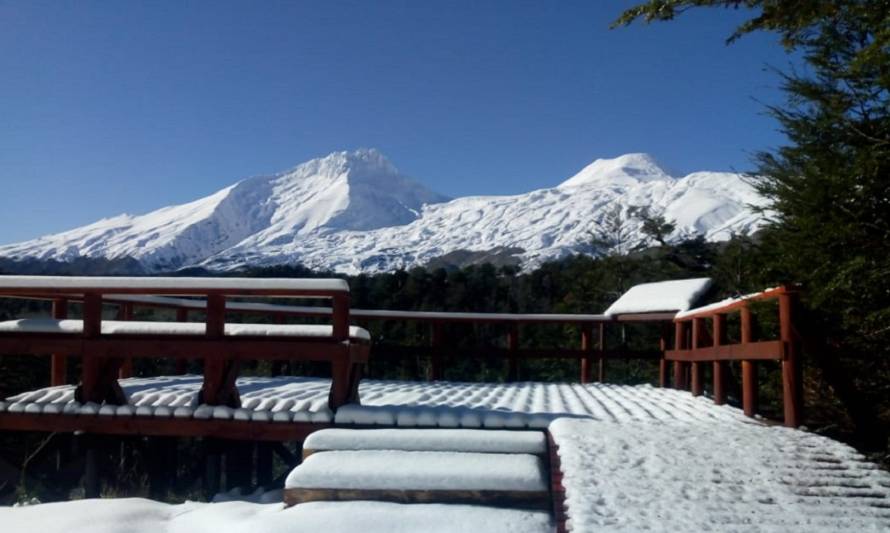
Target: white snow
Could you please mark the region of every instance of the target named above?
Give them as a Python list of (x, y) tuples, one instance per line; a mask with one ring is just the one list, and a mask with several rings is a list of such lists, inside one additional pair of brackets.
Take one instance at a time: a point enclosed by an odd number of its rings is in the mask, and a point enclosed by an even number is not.
[(308, 436), (303, 443), (303, 450), (321, 451), (330, 450), (390, 450), (413, 451), (438, 451), (492, 453), (542, 454), (548, 449), (543, 431), (523, 431), (451, 429), (355, 429), (331, 428), (317, 431)]
[[(207, 332), (205, 324), (196, 322), (163, 322), (102, 320), (100, 333), (107, 335), (203, 335)], [(225, 336), (284, 336), (318, 338), (331, 337), (334, 331), (331, 325), (226, 323), (224, 327)], [(0, 322), (0, 332), (80, 334), (83, 330), (83, 320), (67, 319), (36, 319), (20, 319)], [(349, 334), (351, 338), (370, 341), (370, 335), (366, 329), (350, 325)]]
[(151, 272), (196, 265), (225, 269), (246, 265), (301, 263), (306, 266), (353, 274), (415, 266), (457, 250), (484, 251), (511, 249), (526, 269), (573, 253), (590, 252), (589, 233), (619, 206), (633, 232), (633, 245), (645, 241), (639, 220), (628, 217), (631, 207), (647, 206), (678, 222), (671, 240), (701, 235), (710, 240), (727, 240), (732, 233), (749, 233), (761, 225), (761, 217), (749, 207), (766, 203), (739, 174), (702, 172), (673, 178), (645, 154), (630, 154), (613, 159), (599, 159), (560, 185), (513, 196), (481, 196), (447, 199), (404, 177), (376, 150), (361, 150), (353, 153), (341, 152), (307, 162), (276, 176), (251, 178), (190, 204), (165, 208), (140, 216), (123, 215), (66, 232), (0, 247), (0, 256), (20, 259), (133, 258)]
[(523, 454), (468, 453), (452, 452), (373, 450), (348, 450), (344, 451), (328, 451), (312, 454), (289, 474), (285, 482), (285, 488), (313, 488), (375, 490), (487, 490), (541, 492), (548, 490), (541, 459), (535, 455)]
[(633, 286), (609, 307), (603, 314), (610, 316), (625, 314), (659, 312), (674, 312), (688, 310), (710, 287), (712, 283), (711, 278), (697, 278), (640, 284)]
[(349, 287), (345, 280), (337, 279), (273, 278), (175, 277), (122, 277), (58, 276), (36, 276), (4, 275), (0, 278), (0, 289), (33, 289), (37, 291), (44, 289), (104, 289), (111, 293), (126, 289), (168, 291), (183, 290), (185, 294), (198, 294), (205, 289), (231, 291), (244, 290), (285, 291), (291, 292), (312, 291), (349, 292)]
[[(714, 405), (711, 400), (673, 389), (597, 384), (397, 382), (365, 380), (359, 388), (363, 406), (349, 406), (337, 411), (371, 424), (481, 427), (489, 424), (548, 426), (558, 448), (571, 532), (611, 531), (850, 532), (890, 530), (890, 475), (842, 443), (805, 431), (772, 426), (744, 416), (736, 407)], [(0, 510), (4, 531), (137, 531), (253, 531), (378, 531), (512, 531), (547, 531), (550, 526), (546, 513), (504, 514), (482, 507), (402, 505), (355, 502), (298, 505), (286, 511), (281, 506), (246, 503), (168, 505), (139, 500), (103, 500)], [(453, 456), (478, 455), (477, 469), (468, 478), (492, 481), (498, 476), (515, 476), (501, 488), (532, 479), (528, 464), (517, 468), (493, 462), (494, 453), (448, 454), (441, 451), (372, 451), (326, 451), (310, 455), (302, 482), (327, 485), (342, 474), (356, 484), (405, 488), (420, 485), (459, 483), (466, 489), (465, 464), (452, 463)], [(238, 384), (245, 406), (238, 410), (207, 408), (206, 417), (286, 413), (310, 417), (306, 405), (326, 406), (328, 379), (282, 378), (240, 378)], [(158, 407), (186, 408), (197, 417), (194, 399), (201, 376), (122, 380), (130, 404), (104, 416), (132, 416), (141, 407), (155, 414)], [(440, 438), (393, 429), (355, 433), (347, 428), (318, 434), (318, 440), (338, 446), (390, 446), (398, 431), (406, 447), (467, 446), (478, 441), (454, 430), (439, 430)], [(101, 416), (105, 406), (72, 404), (73, 386), (30, 391), (0, 403), (0, 411), (23, 412), (55, 406), (82, 416)]]
[(703, 313), (712, 312), (737, 303), (753, 299), (769, 291), (776, 290), (773, 288), (762, 291), (741, 296), (727, 298), (723, 300), (677, 313), (674, 318), (676, 319), (680, 319)]
[[(603, 314), (533, 313), (495, 313), (451, 312), (365, 309), (350, 308), (350, 316), (355, 319), (368, 318), (422, 320), (462, 320), (512, 322), (565, 322), (569, 321), (586, 322), (606, 321), (611, 319)], [(297, 315), (323, 316), (332, 314), (332, 308), (324, 306), (298, 306), (250, 302), (226, 302), (226, 309), (233, 312), (280, 313), (291, 313)], [(179, 307), (197, 310), (206, 309), (206, 301), (199, 299), (176, 298), (160, 296), (124, 295), (114, 295), (104, 299), (110, 302), (122, 302), (155, 306)]]
[(173, 505), (137, 498), (85, 500), (14, 507), (0, 507), (0, 523), (5, 533), (317, 533), (452, 533), (460, 531), (483, 531), (493, 533), (550, 533), (553, 527), (548, 513), (463, 505), (421, 504), (409, 505), (379, 502), (313, 502), (286, 508), (281, 504), (261, 504), (237, 501), (218, 503), (189, 502)]
[[(270, 421), (283, 423), (292, 422), (307, 422), (328, 423), (333, 420), (333, 413), (328, 409), (329, 379), (282, 376), (273, 378), (245, 376), (239, 377), (236, 382), (241, 400), (241, 408), (233, 410), (198, 405), (196, 400), (204, 377), (195, 375), (119, 379), (128, 404), (114, 407), (113, 417), (145, 416), (208, 419), (213, 417), (238, 420)], [(63, 385), (26, 392), (8, 398), (4, 405), (0, 404), (0, 412), (38, 412), (48, 414), (58, 413), (102, 416), (100, 407), (90, 404), (82, 405), (74, 401), (75, 385)]]
[[(364, 379), (359, 386), (361, 405), (350, 404), (337, 409), (336, 422), (342, 424), (479, 429), (543, 429), (558, 417), (585, 417), (614, 422), (705, 419), (731, 421), (748, 421), (737, 409), (713, 409), (711, 404), (682, 391), (648, 386), (627, 386), (608, 384), (546, 383), (534, 382), (504, 383), (420, 382), (373, 380)], [(246, 377), (239, 377), (236, 383), (242, 400), (242, 408), (230, 413), (233, 419), (329, 422), (333, 416), (326, 406), (331, 380), (323, 378), (289, 377)], [(119, 379), (129, 405), (116, 407), (116, 416), (133, 416), (132, 408), (144, 406), (145, 412), (136, 412), (135, 416), (154, 416), (158, 407), (173, 408), (173, 416), (207, 418), (213, 416), (212, 408), (204, 410), (195, 403), (202, 379), (201, 375)], [(6, 399), (6, 411), (22, 412), (32, 404), (43, 413), (58, 408), (80, 410), (80, 405), (73, 402), (74, 385), (67, 385), (26, 392)]]
[[(616, 422), (599, 420), (559, 419), (549, 427), (558, 448), (566, 499), (569, 530), (576, 533), (607, 531), (613, 532), (664, 531), (780, 532), (830, 533), (890, 530), (890, 475), (844, 444), (808, 432), (756, 423), (731, 423), (706, 420)], [(711, 405), (713, 412), (729, 409)]]

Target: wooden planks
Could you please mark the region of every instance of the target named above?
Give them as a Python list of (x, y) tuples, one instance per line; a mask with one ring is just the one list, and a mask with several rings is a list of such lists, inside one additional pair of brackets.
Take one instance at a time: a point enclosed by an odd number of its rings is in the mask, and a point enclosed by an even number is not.
[(520, 509), (550, 511), (552, 504), (548, 491), (455, 490), (408, 490), (376, 489), (329, 489), (307, 488), (285, 488), (283, 495), (284, 501), (287, 506), (319, 501), (379, 501), (410, 504), (421, 503), (468, 504)]

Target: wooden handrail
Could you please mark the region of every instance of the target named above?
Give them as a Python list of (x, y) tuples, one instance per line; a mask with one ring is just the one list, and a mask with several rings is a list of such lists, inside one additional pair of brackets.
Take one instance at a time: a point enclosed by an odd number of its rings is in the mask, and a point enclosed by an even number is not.
[[(800, 426), (802, 403), (801, 378), (801, 364), (799, 360), (799, 342), (794, 325), (794, 309), (797, 303), (797, 291), (789, 287), (783, 286), (739, 298), (731, 299), (677, 314), (674, 320), (677, 338), (675, 349), (665, 351), (665, 359), (673, 361), (679, 366), (688, 361), (692, 366), (693, 394), (700, 394), (702, 390), (699, 362), (713, 362), (714, 399), (717, 404), (725, 402), (724, 371), (726, 361), (740, 361), (742, 378), (742, 405), (744, 413), (749, 416), (756, 415), (758, 399), (758, 382), (757, 361), (766, 360), (779, 361), (782, 366), (783, 398), (785, 426), (794, 427)], [(754, 340), (753, 335), (753, 318), (750, 303), (777, 300), (780, 330), (780, 338), (772, 340)], [(740, 317), (740, 342), (729, 344), (726, 340), (726, 316), (731, 313), (738, 313)], [(705, 331), (704, 324), (707, 319), (712, 323), (712, 346), (706, 346), (700, 337)], [(692, 332), (691, 343), (682, 342), (681, 338), (690, 324)], [(675, 373), (675, 382), (685, 389), (682, 372)]]

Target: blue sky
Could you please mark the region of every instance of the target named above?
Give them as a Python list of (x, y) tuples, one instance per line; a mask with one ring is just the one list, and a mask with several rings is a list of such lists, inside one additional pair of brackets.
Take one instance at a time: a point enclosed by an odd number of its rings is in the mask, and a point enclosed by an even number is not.
[(609, 30), (609, 25), (631, 1), (316, 1), (268, 2), (190, 1), (51, 2), (0, 0), (0, 244), (68, 229), (123, 212), (138, 213), (204, 196), (247, 176), (276, 172), (336, 150), (376, 146), (405, 173), (448, 195), (511, 194), (556, 185), (596, 158), (646, 151), (677, 175), (697, 170), (749, 170), (752, 152), (782, 143), (774, 121), (763, 114), (763, 104), (781, 102), (778, 77), (768, 67), (786, 68), (790, 61), (771, 35), (751, 35), (728, 47), (723, 41), (747, 13), (719, 10), (693, 11), (670, 23)]

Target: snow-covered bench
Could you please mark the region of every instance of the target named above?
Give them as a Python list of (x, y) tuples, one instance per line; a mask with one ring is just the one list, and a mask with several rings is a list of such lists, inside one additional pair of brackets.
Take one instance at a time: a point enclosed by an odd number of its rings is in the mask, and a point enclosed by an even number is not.
[[(349, 289), (344, 280), (334, 279), (161, 278), (0, 276), (0, 297), (54, 299), (54, 319), (15, 319), (0, 323), (0, 354), (53, 354), (55, 375), (64, 375), (64, 356), (78, 356), (84, 358), (78, 396), (81, 402), (120, 403), (123, 397), (116, 380), (119, 369), (125, 357), (171, 357), (179, 359), (201, 359), (204, 363), (204, 379), (200, 399), (205, 404), (239, 406), (238, 392), (234, 385), (240, 361), (256, 359), (322, 361), (332, 363), (332, 382), (329, 402), (332, 409), (357, 400), (357, 388), (361, 366), (367, 361), (370, 337), (366, 330), (349, 326)], [(274, 298), (323, 298), (332, 301), (329, 325), (311, 325), (226, 323), (226, 299), (244, 296)], [(180, 302), (194, 302), (205, 314), (204, 322), (154, 322), (102, 319), (103, 303), (129, 304), (159, 296), (171, 300), (170, 296), (191, 297)], [(67, 300), (83, 302), (82, 320), (67, 319)]]

